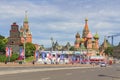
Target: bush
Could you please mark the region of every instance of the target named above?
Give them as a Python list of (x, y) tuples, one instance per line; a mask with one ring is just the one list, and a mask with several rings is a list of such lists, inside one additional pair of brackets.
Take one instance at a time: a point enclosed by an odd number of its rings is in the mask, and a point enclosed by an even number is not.
[(0, 62), (5, 62), (7, 59), (5, 55), (0, 55)]
[(18, 59), (19, 55), (19, 54), (14, 53), (14, 55), (13, 53), (10, 59), (10, 62), (12, 62)]
[[(9, 57), (6, 57), (6, 55), (0, 55), (0, 62), (4, 62), (7, 61), (8, 62), (9, 61)], [(17, 60), (17, 59), (19, 55), (17, 54), (12, 54), (12, 56), (10, 58), (10, 62)]]
[(34, 60), (34, 56), (30, 56), (32, 57), (27, 57), (26, 60), (26, 62), (32, 62)]

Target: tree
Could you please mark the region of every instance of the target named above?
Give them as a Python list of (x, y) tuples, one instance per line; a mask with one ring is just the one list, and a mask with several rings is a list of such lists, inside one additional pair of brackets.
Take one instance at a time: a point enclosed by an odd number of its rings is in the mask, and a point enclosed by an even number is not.
[(0, 34), (0, 39), (4, 39), (5, 37), (1, 35)]
[(27, 42), (25, 45), (25, 56), (28, 57), (33, 56), (36, 49), (35, 45), (31, 43)]
[(104, 51), (106, 55), (111, 56), (113, 56), (113, 47), (108, 47), (108, 48), (104, 50), (106, 51)]
[(1, 53), (5, 53), (5, 48), (8, 41), (8, 39), (3, 36), (0, 35), (0, 51)]
[(71, 46), (69, 50), (72, 51), (76, 50), (75, 49), (74, 46)]

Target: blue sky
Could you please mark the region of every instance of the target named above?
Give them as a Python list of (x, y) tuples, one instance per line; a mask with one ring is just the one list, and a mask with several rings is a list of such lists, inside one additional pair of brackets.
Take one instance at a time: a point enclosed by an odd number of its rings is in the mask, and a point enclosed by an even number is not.
[[(100, 37), (99, 43), (101, 44), (103, 42), (104, 36), (109, 35), (113, 35), (117, 33), (120, 33), (120, 4), (120, 0), (2, 0), (0, 3), (0, 34), (5, 36), (8, 37), (9, 35), (9, 31), (11, 27), (10, 25), (14, 22), (16, 22), (20, 27), (21, 25), (22, 27), (26, 9), (28, 12), (29, 26), (33, 36), (33, 43), (35, 43), (46, 46), (47, 47), (51, 46), (51, 43), (50, 38), (53, 37), (54, 41), (58, 41), (59, 44), (64, 45), (68, 42), (72, 43), (70, 44), (73, 45), (74, 45), (75, 37), (75, 35), (78, 31), (82, 37), (82, 31), (84, 27), (84, 23), (85, 18), (88, 18), (88, 22), (89, 28), (91, 32), (94, 35), (97, 31)], [(114, 44), (117, 45), (120, 41), (120, 36), (116, 36), (118, 37), (114, 37)], [(107, 39), (110, 41), (111, 43), (111, 39)]]

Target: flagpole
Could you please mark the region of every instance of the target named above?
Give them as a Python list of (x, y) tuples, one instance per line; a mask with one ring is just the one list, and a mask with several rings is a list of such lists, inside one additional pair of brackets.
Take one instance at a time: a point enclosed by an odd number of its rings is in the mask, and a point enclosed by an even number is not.
[(9, 59), (9, 63), (10, 61), (11, 49), (12, 48), (8, 47), (9, 52), (8, 61)]
[(23, 33), (24, 41), (24, 64), (25, 62), (25, 49), (26, 37), (26, 30), (24, 30), (24, 35)]

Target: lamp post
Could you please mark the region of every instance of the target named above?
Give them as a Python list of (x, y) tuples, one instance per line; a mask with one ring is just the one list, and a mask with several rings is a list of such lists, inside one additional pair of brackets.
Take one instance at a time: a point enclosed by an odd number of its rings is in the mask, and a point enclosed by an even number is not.
[(25, 49), (26, 37), (26, 31), (25, 29), (23, 34), (24, 40), (24, 63), (25, 61)]
[(52, 50), (50, 51), (53, 51), (53, 42), (54, 44), (53, 39), (51, 36), (51, 38)]

